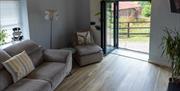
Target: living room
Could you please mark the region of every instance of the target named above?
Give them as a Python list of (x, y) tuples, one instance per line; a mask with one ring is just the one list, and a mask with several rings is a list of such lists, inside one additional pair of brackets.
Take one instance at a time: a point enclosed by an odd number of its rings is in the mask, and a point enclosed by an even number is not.
[[(179, 0), (111, 0), (37, 0), (0, 0), (0, 69), (0, 91), (179, 91), (180, 89), (180, 67), (179, 62), (180, 53), (177, 52), (180, 47), (179, 35), (180, 29), (180, 16), (179, 12), (180, 2)], [(147, 60), (140, 60), (144, 57), (144, 53), (135, 52), (135, 51), (124, 53), (128, 55), (118, 55), (114, 52), (118, 51), (123, 51), (117, 47), (122, 44), (116, 38), (113, 42), (113, 50), (109, 52), (106, 52), (106, 31), (106, 9), (107, 3), (112, 2), (112, 10), (115, 11), (118, 7), (119, 1), (123, 2), (138, 1), (145, 1), (151, 4), (151, 13), (150, 26), (148, 56)], [(113, 31), (118, 30), (118, 18), (114, 15), (119, 14), (117, 9), (117, 12), (114, 12)], [(114, 32), (114, 38), (118, 37), (118, 33)], [(132, 57), (133, 54), (136, 58)]]

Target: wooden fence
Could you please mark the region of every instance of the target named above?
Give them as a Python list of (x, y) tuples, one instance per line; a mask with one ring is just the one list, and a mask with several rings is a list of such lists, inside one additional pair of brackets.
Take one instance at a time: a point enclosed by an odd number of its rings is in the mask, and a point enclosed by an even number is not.
[(147, 26), (143, 27), (145, 26), (141, 27), (133, 27), (130, 25), (135, 24), (146, 24), (150, 25), (150, 22), (148, 21), (144, 22), (119, 22), (120, 25), (122, 25), (122, 24), (126, 24), (127, 27), (121, 27), (121, 26), (119, 28), (120, 32), (122, 30), (127, 30), (127, 32), (125, 33), (118, 33), (121, 35), (127, 35), (127, 37), (130, 37), (130, 35), (148, 35), (151, 33), (145, 33), (141, 32), (137, 33), (131, 33), (131, 30), (134, 29), (142, 30), (145, 29), (150, 29), (150, 26)]

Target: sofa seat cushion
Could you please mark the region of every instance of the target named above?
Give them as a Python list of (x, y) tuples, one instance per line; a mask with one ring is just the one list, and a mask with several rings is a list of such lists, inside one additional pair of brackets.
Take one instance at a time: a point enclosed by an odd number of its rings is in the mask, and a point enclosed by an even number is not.
[(52, 89), (50, 83), (48, 81), (40, 80), (27, 79), (23, 79), (21, 80), (20, 80), (16, 83), (8, 87), (5, 91), (51, 91)]
[(38, 67), (31, 73), (27, 76), (27, 78), (32, 79), (39, 79), (48, 81), (51, 85), (53, 89), (62, 81), (60, 81), (62, 77), (63, 80), (64, 76), (65, 72), (64, 73), (65, 65), (66, 64), (55, 62), (45, 62)]
[(97, 45), (88, 45), (84, 46), (76, 46), (77, 51), (80, 56), (89, 55), (100, 52), (101, 50), (102, 52), (102, 48)]

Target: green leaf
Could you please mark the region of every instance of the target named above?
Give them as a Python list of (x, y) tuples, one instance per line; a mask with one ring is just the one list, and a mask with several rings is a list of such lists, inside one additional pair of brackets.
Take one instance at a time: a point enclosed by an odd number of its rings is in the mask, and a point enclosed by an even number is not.
[(172, 77), (179, 77), (180, 75), (180, 50), (179, 52), (180, 48), (180, 36), (179, 32), (176, 31), (176, 29), (170, 29), (166, 27), (164, 30), (163, 28), (163, 30), (165, 34), (162, 38), (162, 41), (160, 45), (161, 46), (163, 51), (162, 50), (162, 55), (166, 55), (169, 59), (170, 60), (172, 60), (171, 66), (172, 68)]

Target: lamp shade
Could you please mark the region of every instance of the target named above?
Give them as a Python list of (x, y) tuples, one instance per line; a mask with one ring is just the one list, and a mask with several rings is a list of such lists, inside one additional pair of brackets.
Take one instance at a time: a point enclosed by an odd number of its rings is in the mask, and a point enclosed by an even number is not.
[(49, 9), (45, 10), (45, 19), (48, 20), (52, 20), (50, 21), (57, 20), (58, 20), (58, 15), (59, 17), (57, 10), (52, 9)]

